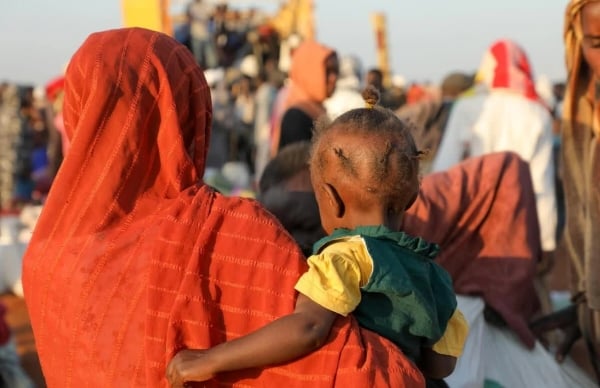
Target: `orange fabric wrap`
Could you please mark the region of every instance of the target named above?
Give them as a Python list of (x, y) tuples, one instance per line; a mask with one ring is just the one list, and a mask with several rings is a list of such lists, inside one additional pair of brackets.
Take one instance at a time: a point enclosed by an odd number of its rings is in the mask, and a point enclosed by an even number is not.
[[(325, 111), (321, 104), (327, 97), (327, 91), (326, 84), (327, 80), (326, 67), (326, 61), (329, 56), (336, 53), (335, 51), (314, 41), (309, 40), (304, 42), (294, 51), (289, 76), (292, 83), (291, 88), (286, 100), (285, 109), (288, 109), (298, 105), (308, 114), (315, 119)], [(301, 106), (308, 103), (310, 107)]]
[[(202, 72), (187, 49), (166, 35), (135, 27), (92, 34), (71, 60), (65, 82), (65, 127), (73, 144), (58, 174), (24, 259), (23, 284), (42, 368), (49, 387), (166, 387), (165, 369), (172, 356), (182, 347), (203, 348), (243, 335), (294, 309), (294, 284), (307, 267), (300, 251), (276, 220), (252, 200), (223, 197), (202, 183), (211, 118), (210, 94)], [(338, 319), (327, 344), (314, 354), (284, 366), (221, 375), (203, 386), (302, 387), (419, 387), (424, 385), (421, 374), (391, 342), (358, 327), (353, 318)]]

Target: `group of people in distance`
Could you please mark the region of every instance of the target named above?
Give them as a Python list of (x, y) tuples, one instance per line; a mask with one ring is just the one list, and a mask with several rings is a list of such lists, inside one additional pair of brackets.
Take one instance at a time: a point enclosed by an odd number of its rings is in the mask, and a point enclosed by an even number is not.
[[(203, 72), (188, 49), (167, 35), (136, 27), (93, 33), (74, 54), (66, 73), (63, 115), (70, 148), (49, 193), (23, 262), (23, 287), (45, 380), (50, 387), (95, 386), (180, 386), (443, 387), (468, 350), (470, 320), (456, 295), (482, 297), (487, 319), (516, 334), (524, 348), (533, 348), (536, 340), (529, 324), (538, 309), (533, 283), (542, 253), (555, 250), (571, 261), (577, 328), (593, 349), (600, 343), (600, 240), (600, 193), (596, 184), (600, 171), (598, 148), (600, 86), (600, 0), (570, 0), (565, 25), (568, 81), (563, 110), (561, 162), (566, 204), (565, 234), (558, 244), (547, 230), (557, 226), (543, 209), (554, 196), (543, 190), (552, 175), (537, 169), (535, 162), (551, 163), (551, 149), (533, 149), (482, 155), (511, 148), (486, 149), (455, 128), (474, 117), (472, 113), (485, 101), (510, 110), (524, 108), (512, 103), (511, 82), (496, 74), (478, 83), (469, 100), (455, 103), (448, 124), (434, 169), (445, 170), (421, 178), (419, 162), (424, 156), (412, 134), (414, 125), (378, 104), (381, 92), (370, 86), (363, 91), (363, 104), (332, 119), (323, 118), (322, 101), (334, 92), (338, 61), (335, 51), (319, 46), (320, 56), (311, 57), (323, 67), (313, 94), (290, 85), (272, 156), (286, 152), (288, 143), (301, 150), (296, 171), (282, 172), (267, 164), (261, 201), (224, 195), (203, 182), (212, 119), (211, 96)], [(311, 232), (305, 234), (276, 214), (296, 211), (305, 208)], [(518, 82), (530, 116), (544, 108), (525, 82)], [(515, 130), (543, 140), (545, 122), (532, 120)], [(484, 112), (491, 121), (498, 123), (498, 109)], [(268, 212), (269, 204), (287, 200), (282, 208)], [(290, 77), (312, 76), (292, 67)], [(492, 54), (493, 68), (504, 57)], [(466, 156), (471, 157), (457, 167), (448, 168)]]

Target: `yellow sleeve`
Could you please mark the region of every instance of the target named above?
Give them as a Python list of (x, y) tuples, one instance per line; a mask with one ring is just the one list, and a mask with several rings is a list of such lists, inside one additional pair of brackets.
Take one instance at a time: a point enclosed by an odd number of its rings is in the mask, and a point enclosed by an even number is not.
[(334, 242), (318, 254), (308, 258), (308, 271), (301, 276), (296, 285), (295, 289), (318, 304), (329, 310), (344, 316), (352, 312), (357, 306), (361, 299), (360, 288), (367, 282), (372, 270), (372, 262), (363, 239), (351, 237), (352, 238)]
[(463, 349), (468, 333), (468, 323), (458, 308), (454, 312), (449, 321), (445, 332), (440, 340), (433, 345), (432, 350), (439, 354), (458, 357), (462, 354)]

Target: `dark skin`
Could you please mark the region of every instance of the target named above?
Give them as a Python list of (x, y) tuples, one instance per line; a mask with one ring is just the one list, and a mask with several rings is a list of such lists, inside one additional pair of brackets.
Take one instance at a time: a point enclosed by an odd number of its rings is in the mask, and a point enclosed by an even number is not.
[(378, 91), (383, 91), (383, 79), (382, 74), (378, 71), (377, 71), (372, 70), (367, 73), (366, 79), (366, 83), (375, 87)]
[(172, 388), (183, 387), (186, 382), (194, 381), (199, 382), (212, 379), (217, 373), (279, 364), (293, 360), (310, 353), (319, 348), (325, 343), (337, 314), (322, 307), (306, 297), (300, 294), (293, 313), (280, 318), (250, 334), (218, 345), (210, 349), (200, 350), (185, 349), (176, 354), (167, 367), (166, 376)]
[[(324, 154), (325, 162), (324, 167), (311, 169), (312, 182), (319, 207), (322, 224), (325, 231), (330, 234), (337, 228), (353, 229), (362, 225), (384, 225), (392, 230), (399, 230), (404, 213), (415, 201), (418, 195), (419, 187), (418, 175), (413, 176), (412, 189), (408, 192), (401, 192), (394, 189), (392, 185), (380, 195), (369, 197), (362, 196), (356, 192), (357, 187), (367, 187), (370, 174), (368, 165), (359, 165), (356, 169), (359, 177), (366, 177), (365, 181), (359, 183), (355, 182), (345, 182), (341, 179), (335, 156), (330, 153)], [(339, 129), (333, 128), (321, 139), (320, 144), (330, 144), (329, 148), (339, 147), (348, 150), (363, 150), (360, 152), (375, 152), (386, 147), (386, 143), (389, 139), (366, 135), (352, 135), (344, 132), (343, 128)], [(425, 376), (434, 379), (442, 379), (451, 374), (456, 366), (457, 358), (437, 353), (430, 348), (423, 347), (421, 353), (421, 359), (417, 362), (420, 369)], [(389, 174), (393, 179), (394, 171)]]
[[(569, 307), (534, 322), (531, 325), (534, 331), (539, 335), (550, 330), (559, 328), (563, 330), (565, 334), (563, 341), (559, 345), (556, 351), (555, 356), (558, 361), (562, 362), (571, 349), (575, 342), (580, 338), (582, 334), (579, 325), (575, 307)], [(584, 6), (581, 13), (582, 42), (581, 43), (583, 56), (593, 75), (597, 80), (600, 75), (600, 2), (593, 2)]]
[(326, 93), (327, 97), (331, 97), (335, 90), (336, 84), (339, 74), (339, 62), (337, 54), (333, 53), (325, 59), (326, 81)]
[[(219, 373), (236, 370), (280, 364), (288, 362), (315, 351), (325, 344), (337, 314), (317, 304), (299, 293), (294, 312), (275, 321), (245, 336), (218, 345), (206, 350), (182, 350), (172, 359), (167, 368), (167, 378), (172, 387), (181, 387), (187, 382), (193, 381), (197, 382), (209, 380)], [(403, 213), (416, 199), (419, 187), (418, 177), (414, 177), (412, 184), (412, 191), (408, 193), (391, 192), (383, 196), (384, 200), (343, 200), (354, 197), (344, 190), (345, 186), (340, 184), (340, 192), (331, 184), (339, 174), (335, 163), (327, 163), (325, 169), (318, 168), (312, 169), (311, 174), (323, 226), (328, 233), (340, 227), (352, 229), (361, 225), (385, 225), (391, 229), (398, 230)], [(423, 348), (421, 359), (417, 362), (423, 373), (430, 378), (440, 379), (446, 377), (454, 370), (457, 358), (439, 354), (428, 348)], [(382, 145), (376, 136), (364, 137), (338, 133), (331, 129), (330, 139), (345, 147), (359, 147), (375, 150)], [(321, 140), (321, 144), (331, 143), (327, 140)]]
[[(555, 355), (557, 361), (562, 362), (571, 349), (575, 342), (583, 336), (579, 326), (576, 306), (570, 306), (566, 308), (543, 317), (531, 323), (530, 326), (534, 332), (539, 336), (546, 332), (556, 329), (561, 329), (564, 333), (564, 338), (558, 345)], [(598, 80), (600, 76), (600, 2), (593, 2), (584, 6), (581, 12), (581, 28), (582, 36), (581, 45), (583, 56), (592, 73), (593, 77)], [(597, 373), (600, 377), (600, 369)]]
[(582, 44), (582, 49), (585, 60), (592, 71), (596, 78), (600, 77), (600, 3), (596, 2), (593, 2), (586, 5), (582, 10), (581, 16), (583, 37)]

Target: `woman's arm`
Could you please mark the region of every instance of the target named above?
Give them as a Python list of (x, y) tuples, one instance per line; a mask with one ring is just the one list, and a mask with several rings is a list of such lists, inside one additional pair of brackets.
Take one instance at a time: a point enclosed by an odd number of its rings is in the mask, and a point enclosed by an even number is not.
[(167, 367), (167, 377), (172, 387), (178, 387), (189, 381), (205, 381), (214, 377), (217, 373), (284, 363), (296, 359), (317, 349), (325, 343), (337, 314), (322, 307), (300, 293), (293, 313), (278, 319), (267, 325), (245, 336), (218, 345), (212, 348), (204, 350), (183, 350), (174, 357)]
[(430, 378), (437, 379), (441, 379), (446, 377), (454, 371), (458, 358), (462, 353), (468, 334), (468, 323), (459, 309), (457, 308), (449, 319), (443, 336), (431, 347), (421, 347), (421, 355), (418, 364), (424, 375)]

